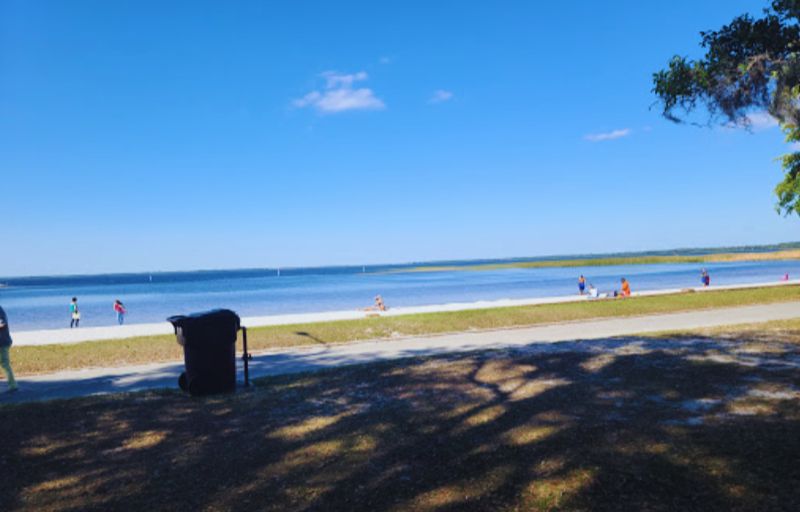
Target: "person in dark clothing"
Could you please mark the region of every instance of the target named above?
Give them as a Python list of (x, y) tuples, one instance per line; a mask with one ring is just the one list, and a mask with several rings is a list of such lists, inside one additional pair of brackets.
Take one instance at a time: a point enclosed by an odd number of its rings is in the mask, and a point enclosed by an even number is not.
[(10, 334), (7, 315), (1, 306), (0, 308), (0, 364), (5, 372), (7, 379), (9, 392), (14, 392), (18, 390), (18, 386), (16, 382), (10, 361), (10, 348), (12, 344), (12, 340)]

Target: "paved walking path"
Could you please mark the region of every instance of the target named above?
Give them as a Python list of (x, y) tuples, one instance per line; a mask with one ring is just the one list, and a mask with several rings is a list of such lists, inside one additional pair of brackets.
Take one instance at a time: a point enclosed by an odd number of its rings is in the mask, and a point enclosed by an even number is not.
[[(578, 302), (592, 300), (586, 295), (582, 296), (576, 294), (567, 296), (518, 299), (509, 299), (393, 308), (381, 313), (358, 310), (248, 317), (242, 318), (242, 325), (250, 327), (297, 324), (344, 320), (363, 319), (368, 315), (395, 316), (424, 313), (471, 310), (492, 308)], [(75, 329), (53, 329), (12, 332), (16, 346), (62, 344), (90, 341), (128, 338), (142, 336), (165, 335), (173, 334), (173, 327), (165, 321), (156, 323), (86, 327)], [(755, 283), (689, 288), (696, 292), (703, 292), (798, 285), (800, 280), (792, 280), (763, 283)], [(687, 289), (665, 289), (634, 292), (635, 297), (657, 296), (679, 293)]]
[[(800, 302), (790, 302), (657, 315), (603, 319), (511, 329), (360, 342), (347, 344), (322, 345), (262, 352), (254, 355), (250, 368), (252, 377), (301, 372), (354, 364), (389, 360), (406, 357), (431, 355), (577, 340), (592, 340), (650, 332), (691, 329), (716, 326), (787, 319), (800, 317)], [(177, 379), (183, 368), (182, 363), (159, 364), (69, 371), (18, 379), (22, 390), (13, 394), (0, 394), (0, 403), (32, 401), (161, 388), (177, 388)]]

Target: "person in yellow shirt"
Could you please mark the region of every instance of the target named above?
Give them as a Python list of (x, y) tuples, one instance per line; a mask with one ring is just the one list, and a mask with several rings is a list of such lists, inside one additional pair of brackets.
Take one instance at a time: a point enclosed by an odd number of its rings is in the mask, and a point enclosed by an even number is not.
[(621, 280), (621, 294), (619, 294), (623, 297), (630, 297), (631, 295), (631, 290), (630, 285), (626, 278), (623, 277)]

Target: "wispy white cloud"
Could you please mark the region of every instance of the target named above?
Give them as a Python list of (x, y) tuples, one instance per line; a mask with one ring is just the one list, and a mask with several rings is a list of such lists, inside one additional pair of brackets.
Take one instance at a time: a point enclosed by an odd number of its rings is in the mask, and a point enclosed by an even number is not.
[(330, 89), (338, 87), (351, 87), (353, 83), (366, 80), (368, 77), (367, 73), (363, 71), (352, 74), (344, 74), (333, 71), (327, 71), (320, 74), (326, 81), (326, 88)]
[(293, 100), (292, 105), (298, 108), (313, 108), (322, 113), (336, 113), (351, 110), (378, 110), (386, 108), (384, 102), (376, 96), (372, 90), (364, 87), (358, 89), (352, 86), (357, 82), (368, 80), (368, 74), (363, 71), (351, 74), (345, 74), (332, 71), (321, 73), (321, 77), (326, 81), (323, 89), (309, 92), (301, 98)]
[(333, 113), (351, 110), (375, 110), (385, 108), (385, 104), (380, 99), (376, 97), (371, 89), (363, 88), (359, 89), (345, 88), (340, 88), (333, 90), (328, 90), (323, 92), (313, 91), (307, 94), (302, 98), (293, 101), (293, 105), (300, 108), (307, 107), (313, 107), (324, 113)]
[(769, 129), (778, 126), (778, 121), (767, 112), (756, 112), (748, 115), (747, 120), (750, 128), (757, 131)]
[(732, 130), (742, 128), (746, 128), (752, 131), (757, 132), (767, 130), (778, 126), (779, 122), (766, 111), (761, 111), (748, 114), (742, 119), (734, 123), (732, 122), (723, 125), (723, 129)]
[(444, 90), (440, 89), (435, 91), (432, 96), (429, 100), (429, 103), (434, 104), (445, 102), (453, 99), (454, 95), (451, 91)]
[(632, 134), (632, 130), (628, 128), (619, 129), (608, 132), (589, 134), (585, 135), (583, 139), (593, 142), (599, 142), (618, 139), (628, 136)]

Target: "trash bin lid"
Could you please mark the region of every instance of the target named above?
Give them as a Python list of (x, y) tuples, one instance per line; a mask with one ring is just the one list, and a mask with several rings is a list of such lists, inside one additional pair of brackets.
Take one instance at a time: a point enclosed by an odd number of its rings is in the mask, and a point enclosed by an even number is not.
[(234, 311), (226, 309), (216, 309), (208, 311), (195, 313), (187, 315), (178, 315), (167, 318), (167, 321), (171, 323), (175, 329), (175, 333), (180, 328), (187, 343), (192, 343), (195, 338), (199, 337), (211, 332), (216, 333), (225, 332), (233, 334), (233, 340), (235, 341), (236, 334), (240, 328), (240, 318)]

